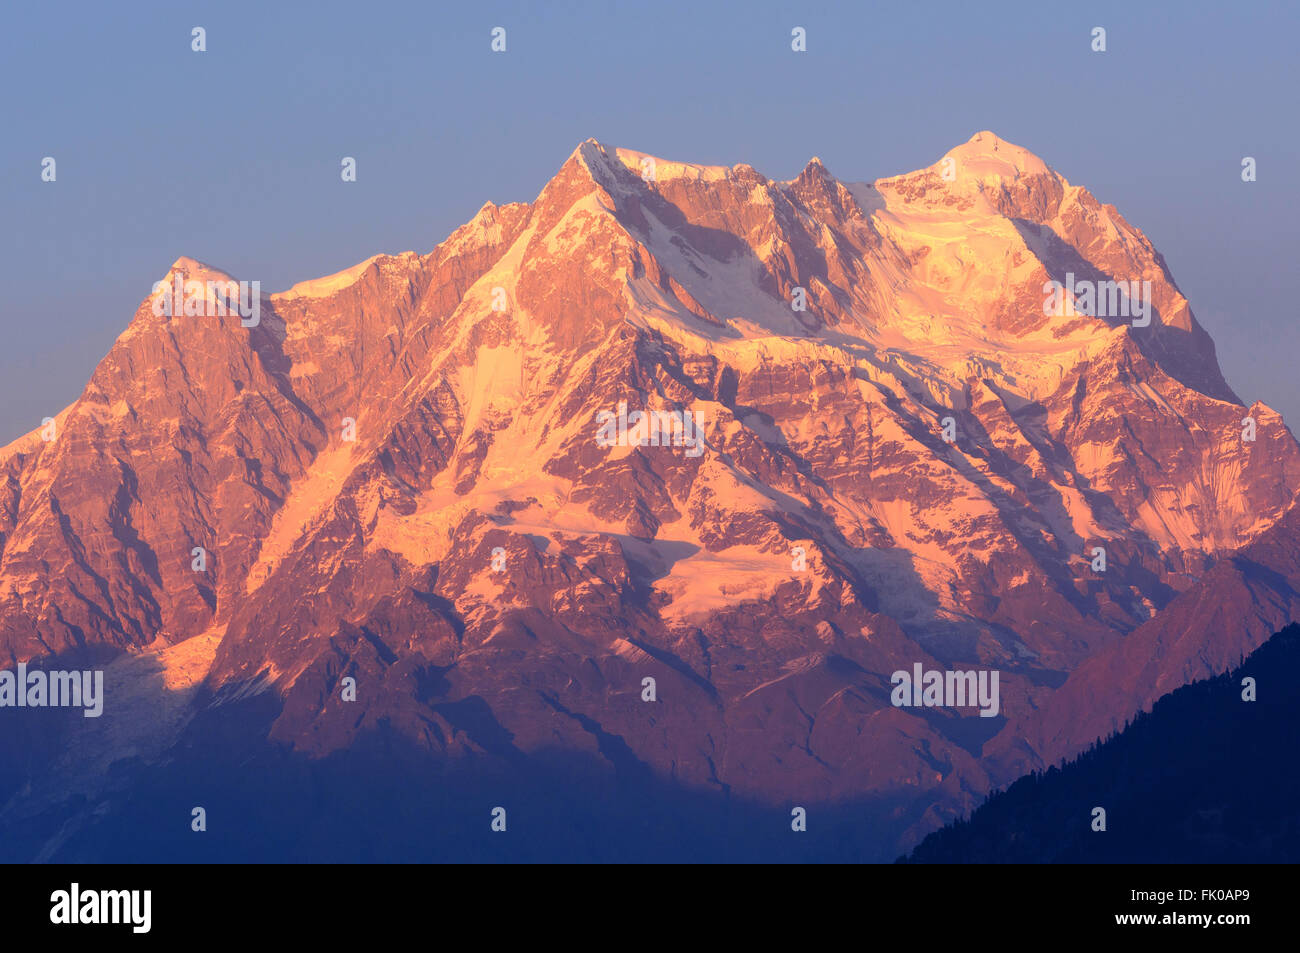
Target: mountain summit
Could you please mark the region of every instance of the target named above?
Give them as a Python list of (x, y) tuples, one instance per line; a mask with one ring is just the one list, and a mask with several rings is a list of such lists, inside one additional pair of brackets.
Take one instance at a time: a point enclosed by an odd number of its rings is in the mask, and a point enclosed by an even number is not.
[(944, 158), (953, 158), (957, 170), (964, 176), (982, 181), (993, 178), (1014, 181), (1023, 177), (1055, 175), (1041, 159), (1026, 149), (1003, 140), (990, 131), (981, 131), (972, 136), (967, 142), (949, 151)]
[[(1043, 722), (1055, 691), (1081, 666), (1122, 644), (1284, 518), (1300, 475), (1300, 447), (1275, 411), (1242, 405), (1222, 377), (1212, 344), (1152, 244), (1118, 213), (1023, 149), (982, 131), (928, 168), (867, 183), (839, 181), (816, 158), (792, 181), (769, 180), (750, 166), (702, 166), (584, 141), (531, 203), (488, 204), (428, 254), (383, 255), (261, 300), (261, 323), (242, 327), (238, 315), (156, 318), (148, 298), (49, 438), (36, 432), (0, 451), (0, 652), (11, 661), (111, 660), (104, 718), (116, 750), (165, 752), (224, 719), (291, 752), (323, 758), (380, 731), (396, 733), (432, 763), (516, 765), (555, 751), (589, 754), (613, 776), (648, 776), (770, 803), (875, 798), (885, 858), (1007, 781), (1064, 753), (1061, 726)], [(900, 707), (891, 702), (891, 673), (923, 669), (1000, 671), (1000, 715), (985, 720), (958, 709)], [(166, 721), (129, 718), (123, 681), (144, 652), (174, 688)], [(1147, 702), (1143, 683), (1090, 681), (1091, 704), (1122, 718)], [(58, 767), (35, 791), (67, 791)]]

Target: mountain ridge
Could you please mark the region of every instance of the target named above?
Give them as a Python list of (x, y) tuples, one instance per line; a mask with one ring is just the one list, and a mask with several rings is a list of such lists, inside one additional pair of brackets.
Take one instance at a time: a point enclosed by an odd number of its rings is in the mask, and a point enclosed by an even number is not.
[[(118, 657), (218, 632), (203, 683), (215, 696), (273, 690), (281, 705), (264, 732), (279, 743), (322, 756), (384, 720), (438, 759), (623, 743), (646, 770), (691, 785), (773, 797), (905, 796), (898, 837), (910, 839), (1079, 740), (1045, 717), (1059, 688), (1208, 580), (1214, 568), (1279, 525), (1294, 501), (1300, 446), (1274, 411), (1241, 405), (1219, 372), (1213, 347), (1152, 244), (1115, 212), (1020, 148), (980, 132), (953, 151), (955, 179), (936, 166), (868, 184), (841, 183), (814, 158), (796, 178), (776, 183), (747, 166), (696, 166), (584, 141), (530, 203), (488, 204), (427, 254), (382, 255), (261, 298), (261, 321), (156, 314), (147, 298), (48, 442), (29, 434), (0, 452), (0, 651), (11, 660)], [(915, 664), (1002, 669), (1003, 715), (986, 728), (945, 712), (908, 713), (889, 704), (888, 673)], [(1150, 281), (1152, 323), (1044, 311), (1046, 282)], [(699, 457), (673, 446), (599, 445), (596, 420), (625, 411), (701, 414)], [(444, 715), (476, 697), (513, 741), (506, 749)], [(1146, 702), (1147, 685), (1126, 678), (1102, 709), (1123, 718)], [(672, 705), (638, 702), (640, 672), (653, 674)], [(354, 704), (337, 698), (345, 672), (368, 687)], [(171, 274), (229, 277), (182, 256)], [(1255, 419), (1256, 441), (1242, 441), (1242, 416)], [(1090, 568), (1100, 545), (1108, 568)]]
[[(1297, 855), (1295, 777), (1276, 754), (1295, 719), (1291, 694), (1272, 690), (1293, 682), (1300, 653), (1300, 628), (1293, 624), (1271, 636), (1238, 663), (1178, 688), (1068, 762), (1028, 776), (992, 796), (970, 815), (928, 836), (905, 861), (928, 863), (1287, 863)], [(1104, 810), (1104, 829), (1097, 829), (1096, 805)]]

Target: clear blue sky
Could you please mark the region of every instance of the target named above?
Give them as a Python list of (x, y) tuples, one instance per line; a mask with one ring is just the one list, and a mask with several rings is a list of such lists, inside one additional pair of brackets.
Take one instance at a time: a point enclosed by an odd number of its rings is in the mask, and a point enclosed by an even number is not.
[[(925, 166), (981, 128), (1024, 146), (1122, 212), (1154, 241), (1217, 344), (1227, 378), (1244, 400), (1260, 398), (1300, 422), (1294, 278), (1300, 243), (1300, 135), (1296, 125), (1298, 4), (1243, 2), (772, 2), (435, 3), (95, 2), (8, 5), (0, 38), (0, 278), (0, 445), (71, 403), (155, 280), (183, 253), (275, 290), (347, 267), (376, 253), (431, 249), (486, 201), (529, 200), (585, 137), (687, 161), (752, 165), (773, 178), (793, 178), (814, 153), (842, 180), (868, 180)], [(358, 183), (342, 184), (338, 165), (345, 154), (358, 159)], [(808, 31), (808, 53), (790, 52), (790, 30), (798, 24)], [(1240, 182), (1244, 155), (1258, 158), (1259, 181)], [(508, 29), (505, 55), (488, 49), (494, 25)], [(57, 183), (39, 181), (43, 156), (57, 158)], [(1089, 50), (1093, 26), (1108, 30), (1108, 52)], [(207, 29), (207, 53), (189, 49), (193, 26)]]

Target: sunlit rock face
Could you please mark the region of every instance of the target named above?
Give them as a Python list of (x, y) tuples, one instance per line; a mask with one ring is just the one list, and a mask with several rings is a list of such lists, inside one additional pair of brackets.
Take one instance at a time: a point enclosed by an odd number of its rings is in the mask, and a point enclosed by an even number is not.
[[(1275, 411), (1242, 405), (1222, 377), (1211, 343), (1151, 242), (1116, 212), (1021, 148), (982, 131), (926, 169), (869, 183), (841, 182), (815, 158), (793, 181), (771, 181), (749, 166), (704, 167), (584, 141), (530, 204), (488, 205), (429, 254), (379, 255), (344, 272), (259, 298), (261, 318), (161, 313), (151, 293), (73, 405), (0, 453), (0, 662), (111, 659), (102, 743), (156, 758), (187, 735), (192, 715), (252, 717), (231, 699), (265, 698), (256, 735), (307, 757), (326, 757), (382, 726), (435, 762), (518, 763), (555, 750), (578, 753), (607, 768), (772, 803), (877, 798), (893, 850), (971, 806), (992, 787), (1076, 750), (1165, 692), (1252, 647), (1295, 615), (1298, 600), (1260, 578), (1297, 578), (1297, 555), (1280, 526), (1300, 476), (1300, 448)], [(892, 704), (892, 673), (924, 668), (1000, 671), (1000, 714)], [(167, 718), (137, 717), (152, 702), (132, 668), (145, 655), (157, 662)], [(159, 280), (239, 281), (184, 257)], [(1255, 623), (1208, 625), (1204, 608), (1226, 600)], [(93, 791), (91, 773), (66, 760), (58, 770)], [(115, 714), (113, 672), (135, 709)]]

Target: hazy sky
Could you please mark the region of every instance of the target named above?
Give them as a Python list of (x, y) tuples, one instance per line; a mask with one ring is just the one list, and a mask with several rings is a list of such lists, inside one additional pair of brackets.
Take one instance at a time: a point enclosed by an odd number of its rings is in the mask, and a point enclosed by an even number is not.
[[(428, 251), (485, 202), (530, 201), (578, 143), (588, 137), (669, 158), (713, 164), (749, 163), (769, 177), (791, 179), (814, 153), (842, 180), (869, 180), (926, 166), (982, 128), (1029, 148), (1074, 183), (1084, 185), (1150, 236), (1216, 344), (1227, 379), (1244, 400), (1261, 399), (1300, 422), (1299, 341), (1291, 287), (1300, 245), (1300, 133), (1297, 129), (1296, 3), (1092, 2), (668, 2), (389, 3), (88, 2), (7, 5), (0, 40), (0, 279), (0, 446), (69, 405), (156, 280), (183, 254), (276, 290), (344, 268), (379, 252)], [(341, 157), (357, 158), (358, 182), (340, 181)], [(507, 53), (489, 51), (492, 27), (507, 28)], [(1258, 159), (1258, 182), (1241, 182), (1242, 156)], [(793, 26), (807, 29), (808, 52), (790, 52)], [(1089, 49), (1094, 26), (1107, 29), (1107, 53)], [(194, 26), (206, 28), (207, 52), (190, 51)], [(57, 182), (40, 181), (44, 156), (57, 160)]]

